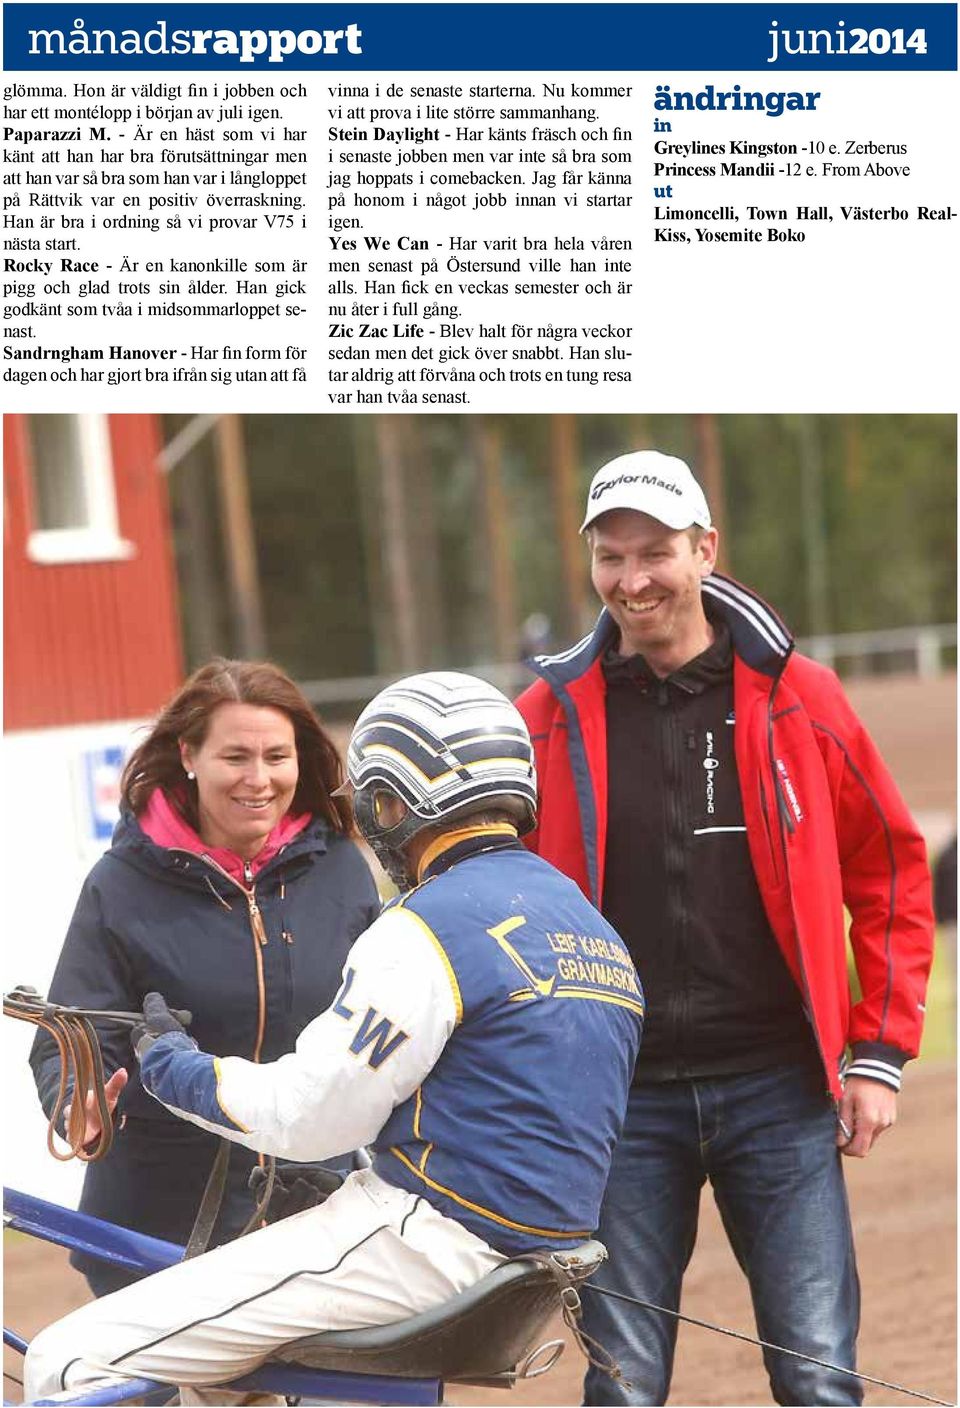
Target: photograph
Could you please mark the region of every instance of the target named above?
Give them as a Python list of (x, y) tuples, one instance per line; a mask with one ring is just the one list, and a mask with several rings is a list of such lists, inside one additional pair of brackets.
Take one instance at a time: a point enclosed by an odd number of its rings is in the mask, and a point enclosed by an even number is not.
[(5, 1402), (122, 1402), (233, 1402), (344, 1401), (617, 1405), (954, 1402), (956, 1390), (957, 418), (935, 413), (166, 414), (5, 414), (4, 730), (8, 936), (4, 947), (5, 1175)]

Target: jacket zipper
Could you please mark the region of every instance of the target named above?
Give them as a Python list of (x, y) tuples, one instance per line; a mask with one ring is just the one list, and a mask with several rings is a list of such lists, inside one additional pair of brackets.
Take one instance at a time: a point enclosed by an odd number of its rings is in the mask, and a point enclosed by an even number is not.
[(778, 805), (777, 810), (778, 826), (790, 909), (796, 942), (797, 960), (800, 973), (805, 1012), (811, 1028), (830, 1092), (830, 1075), (814, 1015), (814, 1011), (793, 898), (793, 891), (790, 875), (785, 828), (792, 833), (796, 830), (792, 817), (786, 816), (786, 805), (779, 783), (773, 727), (774, 703), (782, 675), (778, 675), (774, 682), (768, 702), (767, 714), (768, 753)]
[(683, 778), (679, 719), (674, 716), (667, 684), (659, 683), (657, 694), (666, 767), (665, 778), (667, 789), (667, 821), (666, 854), (668, 874), (668, 902), (677, 927), (676, 970), (678, 979), (672, 1003), (675, 1048), (682, 1059), (684, 1049), (683, 1036), (685, 1026), (687, 985), (685, 976), (687, 914), (683, 899), (684, 839)]
[(771, 828), (767, 804), (767, 799), (762, 772), (759, 777), (760, 805), (775, 875), (779, 881), (779, 868), (777, 862), (776, 848)]
[(264, 968), (261, 948), (267, 945), (268, 939), (259, 906), (256, 899), (252, 867), (246, 860), (243, 867), (244, 879), (249, 883), (249, 889), (238, 881), (209, 856), (204, 855), (200, 858), (231, 884), (239, 888), (246, 899), (251, 930), (254, 941), (254, 950), (257, 985), (258, 1011), (257, 1029), (252, 1059), (256, 1064), (260, 1059), (265, 1031), (266, 1008)]
[(778, 769), (775, 774), (776, 794), (779, 812), (788, 832), (792, 835), (797, 829), (783, 790), (783, 785), (780, 781)]

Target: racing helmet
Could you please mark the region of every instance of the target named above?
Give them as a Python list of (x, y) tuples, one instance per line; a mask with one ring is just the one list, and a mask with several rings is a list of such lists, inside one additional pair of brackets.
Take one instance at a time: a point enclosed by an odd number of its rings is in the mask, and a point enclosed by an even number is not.
[[(531, 741), (524, 719), (505, 695), (484, 680), (466, 674), (438, 671), (409, 676), (382, 690), (364, 709), (353, 731), (347, 751), (347, 773), (354, 790), (353, 806), (358, 827), (391, 878), (402, 887), (411, 883), (402, 852), (412, 837), (427, 827), (492, 806), (499, 806), (515, 817), (521, 836), (536, 824), (536, 775)], [(386, 825), (384, 799), (391, 794), (399, 797), (408, 808), (400, 822)]]

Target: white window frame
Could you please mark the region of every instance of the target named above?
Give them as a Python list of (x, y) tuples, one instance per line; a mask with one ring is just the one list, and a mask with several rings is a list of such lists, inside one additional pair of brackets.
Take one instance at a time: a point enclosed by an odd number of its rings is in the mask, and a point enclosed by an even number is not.
[[(87, 510), (87, 522), (84, 526), (33, 530), (27, 539), (27, 554), (32, 561), (45, 564), (127, 560), (135, 555), (135, 545), (119, 536), (112, 454), (107, 417), (103, 415), (82, 414), (76, 416), (79, 431), (80, 467)], [(29, 450), (33, 453), (32, 436)]]

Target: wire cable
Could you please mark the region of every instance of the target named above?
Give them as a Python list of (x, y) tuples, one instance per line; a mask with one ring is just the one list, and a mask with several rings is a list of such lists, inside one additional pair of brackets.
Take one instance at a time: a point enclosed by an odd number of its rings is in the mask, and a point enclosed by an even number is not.
[(703, 1328), (792, 1357), (800, 1359), (830, 1370), (931, 1403), (947, 1408), (955, 1408), (951, 1402), (925, 1393), (848, 1368), (733, 1330), (655, 1304), (644, 1300), (587, 1283), (583, 1289), (588, 1292), (613, 1298)]

